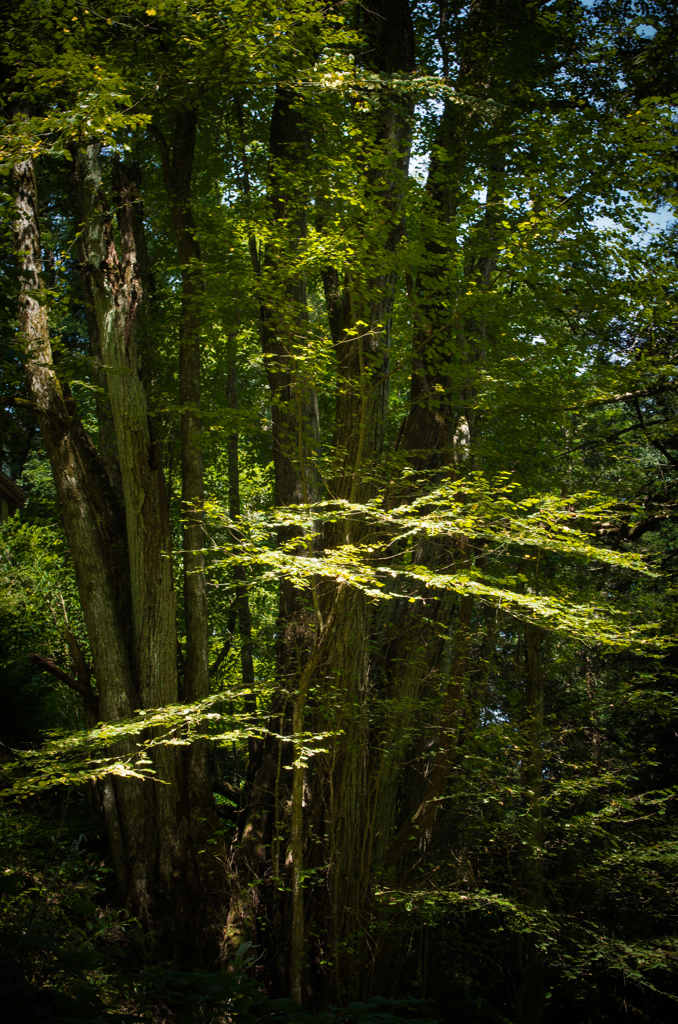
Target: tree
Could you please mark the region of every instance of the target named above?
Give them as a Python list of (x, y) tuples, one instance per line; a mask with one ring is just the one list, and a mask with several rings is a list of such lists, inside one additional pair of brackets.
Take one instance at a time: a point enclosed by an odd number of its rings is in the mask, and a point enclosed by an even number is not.
[[(559, 775), (547, 757), (553, 652), (573, 641), (641, 654), (649, 645), (651, 615), (630, 618), (624, 601), (641, 587), (627, 581), (645, 565), (628, 545), (669, 520), (671, 502), (654, 494), (643, 515), (631, 503), (641, 491), (605, 467), (597, 475), (581, 454), (629, 433), (671, 462), (671, 404), (673, 281), (664, 250), (628, 239), (646, 207), (664, 199), (671, 158), (671, 107), (645, 98), (615, 33), (634, 29), (637, 12), (605, 5), (478, 2), (470, 6), (411, 4), (256, 6), (165, 4), (157, 10), (130, 1), (104, 15), (47, 3), (31, 16), (32, 51), (11, 37), (5, 56), (20, 293), (19, 335), (29, 397), (51, 465), (83, 610), (102, 721), (119, 722), (143, 711), (209, 699), (210, 638), (232, 636), (239, 621), (248, 759), (238, 803), (228, 910), (217, 850), (208, 721), (199, 717), (201, 739), (188, 746), (155, 743), (152, 763), (164, 786), (109, 776), (100, 784), (119, 885), (130, 907), (161, 931), (173, 957), (209, 960), (223, 928), (224, 956), (270, 929), (267, 971), (295, 1000), (340, 1001), (390, 990), (413, 942), (406, 893), (435, 891), (431, 852), (444, 850), (450, 819), (467, 813), (460, 791), (463, 762), (475, 763), (490, 733), (521, 753), (509, 772), (522, 813), (513, 902), (523, 920), (546, 920), (547, 780)], [(63, 188), (69, 176), (73, 209), (53, 229), (76, 240), (88, 349), (85, 373), (97, 393), (94, 410), (73, 394), (47, 318), (59, 289), (47, 289), (35, 168), (37, 154)], [(236, 403), (243, 349), (257, 334), (267, 394), (273, 508), (261, 513), (240, 500)], [(541, 1021), (545, 1002), (544, 941), (539, 928), (517, 948), (516, 1012), (523, 1021)], [(274, 581), (277, 589), (274, 680), (264, 689), (252, 664), (250, 599), (262, 603)], [(487, 726), (507, 647), (514, 651), (517, 678), (499, 698), (507, 729)], [(654, 319), (648, 338), (629, 346), (629, 303), (640, 296)], [(175, 421), (179, 420), (181, 500), (172, 496)], [(408, 174), (412, 148), (430, 156), (425, 182)], [(172, 554), (181, 546), (182, 587), (178, 605)], [(603, 427), (621, 401), (636, 417)], [(228, 447), (228, 471), (219, 483), (219, 450), (214, 434)], [(509, 906), (500, 871), (494, 908)], [(594, 222), (605, 215), (619, 225), (615, 235)], [(134, 753), (130, 736), (119, 743), (120, 757)], [(214, 492), (205, 502), (205, 466)]]

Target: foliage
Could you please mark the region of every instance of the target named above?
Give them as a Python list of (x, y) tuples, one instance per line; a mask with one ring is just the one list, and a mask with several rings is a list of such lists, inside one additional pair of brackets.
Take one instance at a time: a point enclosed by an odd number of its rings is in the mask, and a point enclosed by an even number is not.
[(225, 1015), (246, 1024), (262, 1021), (320, 1021), (324, 1024), (396, 1024), (403, 1019), (418, 1024), (435, 1024), (421, 1015), (421, 1008), (416, 1001), (375, 998), (367, 1004), (357, 1004), (316, 1014), (300, 1008), (290, 1000), (266, 998), (253, 972), (258, 959), (247, 942), (242, 945), (229, 971), (180, 971), (154, 962), (152, 937), (143, 937), (137, 923), (109, 906), (111, 871), (100, 858), (101, 838), (71, 789), (58, 801), (38, 802), (18, 813), (5, 806), (0, 840), (4, 869), (1, 879), (0, 988), (6, 1013), (14, 1021), (40, 1021), (46, 1024), (104, 1024), (108, 1022), (138, 1024), (170, 1019), (189, 1024), (223, 1021)]
[[(92, 824), (68, 792), (61, 800), (37, 804), (19, 814), (6, 806), (3, 811), (1, 846), (4, 869), (2, 877), (2, 1001), (11, 1020), (72, 1021), (99, 1021), (112, 1019), (107, 1012), (108, 979), (112, 965), (106, 956), (106, 946), (129, 927), (120, 912), (100, 903), (106, 892), (110, 871), (97, 849), (98, 838)], [(131, 1019), (125, 1015), (115, 1014), (113, 1020)]]
[[(405, 598), (412, 602), (440, 599), (437, 595), (446, 590), (477, 597), (510, 610), (518, 617), (544, 624), (571, 637), (642, 649), (642, 632), (657, 625), (646, 622), (638, 631), (613, 624), (602, 604), (568, 606), (567, 592), (551, 595), (531, 589), (522, 593), (519, 585), (531, 582), (524, 574), (500, 576), (485, 569), (495, 563), (501, 572), (501, 555), (512, 546), (530, 550), (524, 557), (538, 561), (546, 552), (653, 574), (638, 554), (600, 548), (582, 528), (587, 519), (597, 525), (604, 517), (610, 526), (632, 511), (602, 502), (599, 495), (535, 496), (515, 502), (511, 499), (517, 485), (500, 478), (490, 484), (479, 473), (395, 507), (389, 499), (374, 499), (366, 506), (337, 500), (305, 507), (287, 507), (233, 522), (216, 519), (217, 507), (211, 513), (219, 525), (239, 537), (237, 543), (225, 548), (224, 564), (265, 568), (257, 577), (258, 586), (282, 577), (301, 590), (315, 579), (326, 579), (360, 589), (373, 600)], [(322, 534), (322, 524), (342, 521), (371, 527), (368, 541), (362, 545), (345, 544), (312, 556), (295, 553), (296, 540), (283, 549), (265, 545), (279, 527), (293, 527), (304, 534), (307, 545)], [(478, 541), (479, 557), (453, 573), (414, 563), (413, 552), (417, 545), (432, 538), (443, 546), (445, 541)], [(649, 640), (650, 645), (671, 645), (671, 638)], [(419, 592), (422, 582), (430, 594)], [(454, 569), (454, 560), (446, 568)]]
[[(16, 273), (9, 253), (2, 302), (3, 459), (30, 493), (29, 504), (0, 531), (1, 699), (11, 713), (2, 768), (8, 817), (27, 831), (52, 785), (92, 787), (106, 777), (158, 787), (161, 750), (209, 746), (220, 815), (197, 844), (226, 842), (232, 906), (244, 891), (256, 909), (229, 973), (147, 965), (144, 972), (112, 969), (107, 998), (69, 1011), (112, 1016), (116, 991), (134, 1014), (177, 1019), (305, 1020), (314, 1014), (260, 990), (284, 990), (279, 978), (301, 893), (306, 905), (306, 982), (318, 1007), (352, 955), (363, 994), (381, 977), (384, 991), (435, 999), (435, 1016), (474, 1020), (526, 1020), (523, 991), (529, 980), (550, 1021), (609, 1021), (620, 1007), (656, 1019), (676, 1012), (675, 913), (676, 503), (675, 12), (665, 2), (394, 4), (412, 14), (414, 55), (408, 70), (390, 65), (364, 4), (161, 2), (152, 7), (130, 0), (98, 8), (45, 0), (14, 5), (3, 45), (5, 112), (1, 164), (37, 159), (53, 364), (73, 416), (103, 449), (102, 386), (75, 249), (82, 228), (69, 192), (74, 153), (91, 140), (102, 144), (103, 194), (111, 205), (116, 161), (140, 167), (153, 284), (141, 370), (167, 481), (178, 606), (178, 664), (190, 639), (184, 595), (181, 358), (188, 273), (200, 274), (201, 434), (209, 611), (210, 695), (87, 727), (74, 693), (26, 668), (30, 652), (74, 673), (70, 634), (89, 663), (90, 647), (39, 432), (34, 426), (14, 324)], [(100, 906), (95, 869), (64, 850), (53, 884), (39, 871), (2, 899), (18, 943), (47, 928), (24, 977), (28, 999), (55, 987), (75, 999), (77, 974), (63, 949), (96, 953), (125, 918)], [(200, 256), (187, 265), (177, 248), (161, 157), (178, 115), (190, 111), (199, 124), (189, 204)], [(325, 1023), (394, 1022), (423, 1008), (367, 999), (321, 1013)], [(327, 907), (339, 919), (354, 899), (356, 918), (334, 937)], [(340, 860), (353, 840), (361, 847), (359, 872)], [(280, 109), (298, 134), (280, 143)], [(388, 846), (410, 828), (395, 867)], [(100, 977), (92, 959), (87, 1000)], [(33, 927), (29, 901), (46, 908)], [(381, 798), (393, 817), (378, 825)], [(346, 820), (361, 836), (342, 835)]]

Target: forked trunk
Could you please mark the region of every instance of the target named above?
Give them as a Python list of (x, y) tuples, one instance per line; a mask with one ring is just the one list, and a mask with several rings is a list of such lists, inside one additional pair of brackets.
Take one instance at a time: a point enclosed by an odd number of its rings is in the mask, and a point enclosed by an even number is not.
[[(48, 299), (43, 286), (41, 248), (36, 177), (31, 158), (14, 165), (12, 176), (16, 207), (14, 230), (21, 277), (19, 301), (19, 333), (26, 360), (26, 380), (54, 478), (62, 520), (69, 545), (90, 645), (99, 692), (99, 712), (105, 720), (127, 719), (138, 705), (129, 653), (125, 614), (129, 599), (124, 523), (116, 512), (115, 500), (107, 474), (90, 439), (81, 428), (71, 403), (67, 401), (53, 365), (48, 323)], [(119, 890), (126, 895), (130, 886), (127, 840), (122, 823), (123, 808), (119, 807), (118, 796), (129, 805), (130, 814), (140, 813), (140, 795), (137, 788), (129, 787), (123, 797), (111, 780), (104, 789), (104, 807)], [(115, 687), (104, 685), (106, 680), (115, 680)]]
[[(41, 279), (40, 239), (35, 178), (31, 160), (15, 165), (13, 176), (16, 193), (16, 243), (21, 264), (20, 329), (26, 355), (26, 375), (53, 473), (89, 636), (102, 720), (113, 721), (131, 717), (135, 710), (177, 702), (176, 633), (169, 523), (159, 449), (153, 435), (138, 367), (138, 332), (143, 310), (143, 241), (135, 171), (122, 165), (113, 171), (118, 202), (119, 258), (110, 215), (102, 193), (97, 144), (76, 155), (83, 222), (84, 270), (91, 285), (120, 466), (124, 506), (123, 519), (108, 472), (80, 422), (73, 402), (65, 396), (52, 362), (47, 321), (47, 301)], [(217, 909), (208, 879), (210, 864), (188, 828), (189, 810), (180, 748), (158, 747), (154, 767), (165, 785), (120, 779), (105, 782), (103, 801), (118, 885), (131, 911), (154, 928), (166, 953), (185, 964), (216, 957)]]

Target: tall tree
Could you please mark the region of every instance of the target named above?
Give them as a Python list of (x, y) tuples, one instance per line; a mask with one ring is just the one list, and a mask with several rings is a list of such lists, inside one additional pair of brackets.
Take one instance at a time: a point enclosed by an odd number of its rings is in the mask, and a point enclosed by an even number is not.
[[(109, 723), (177, 703), (198, 740), (187, 749), (152, 733), (154, 766), (164, 786), (117, 778), (105, 783), (105, 806), (119, 885), (131, 906), (162, 932), (175, 959), (229, 957), (244, 938), (265, 946), (264, 971), (298, 1002), (337, 1003), (425, 981), (428, 947), (419, 907), (435, 918), (463, 899), (513, 921), (501, 954), (516, 1015), (541, 1021), (550, 979), (543, 950), (556, 932), (557, 899), (550, 875), (562, 805), (574, 786), (558, 751), (580, 764), (576, 744), (551, 724), (557, 711), (573, 730), (582, 686), (573, 639), (588, 646), (586, 702), (615, 687), (614, 657), (642, 658), (645, 632), (615, 617), (614, 604), (652, 610), (654, 585), (629, 582), (642, 564), (629, 547), (658, 537), (673, 514), (672, 280), (663, 243), (648, 249), (628, 237), (670, 179), (672, 108), (646, 101), (618, 32), (635, 32), (636, 8), (532, 3), (318, 5), (164, 4), (159, 13), (130, 0), (104, 18), (47, 4), (36, 17), (34, 52), (13, 42), (5, 54), (25, 106), (14, 115), (11, 147), (21, 279), (19, 325), (29, 391), (54, 476), (86, 621), (101, 717)], [(78, 224), (56, 216), (54, 232), (77, 237), (91, 361), (83, 372), (99, 397), (75, 399), (47, 309), (58, 310), (59, 276), (45, 289), (35, 166), (46, 183), (73, 181)], [(234, 632), (239, 619), (240, 662), (225, 644), (214, 665), (238, 683), (227, 699), (247, 737), (227, 738), (190, 706), (210, 695), (208, 647)], [(222, 848), (212, 806), (208, 738), (236, 776), (220, 787), (237, 803), (226, 863), (202, 851)], [(571, 804), (595, 814), (600, 756), (614, 746), (597, 739), (597, 759)], [(629, 444), (635, 468), (611, 469), (608, 453), (616, 443)], [(173, 500), (173, 435), (180, 433), (181, 499)], [(249, 613), (269, 608), (271, 641), (261, 656), (263, 628)], [(176, 545), (183, 549), (183, 602), (174, 594)], [(429, 161), (425, 182), (410, 174), (411, 150)], [(234, 430), (236, 404), (258, 433)], [(615, 236), (599, 225), (601, 215), (620, 225)], [(646, 505), (642, 519), (618, 496)], [(642, 307), (643, 329), (628, 314)]]

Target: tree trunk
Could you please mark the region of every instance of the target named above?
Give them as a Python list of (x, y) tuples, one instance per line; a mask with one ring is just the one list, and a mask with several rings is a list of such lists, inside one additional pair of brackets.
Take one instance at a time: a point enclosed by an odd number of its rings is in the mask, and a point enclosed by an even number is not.
[[(27, 383), (56, 486), (62, 520), (74, 566), (79, 595), (88, 632), (99, 695), (99, 711), (104, 721), (130, 717), (138, 702), (129, 657), (124, 612), (129, 600), (124, 524), (116, 514), (115, 501), (107, 474), (90, 440), (80, 426), (71, 403), (67, 401), (53, 365), (48, 323), (48, 301), (43, 285), (37, 190), (33, 161), (29, 159), (16, 164), (11, 175), (16, 197), (15, 240), (21, 271), (21, 288), (19, 298), (19, 332), (26, 359)], [(121, 827), (119, 797), (132, 815), (139, 812), (139, 794), (136, 788), (117, 794), (113, 783), (106, 783), (104, 806), (118, 888), (127, 895), (132, 884), (125, 837)], [(115, 687), (105, 685), (108, 680), (115, 680)]]
[(181, 272), (180, 365), (182, 512), (184, 575), (184, 610), (186, 629), (185, 684), (187, 701), (199, 700), (209, 694), (209, 667), (204, 525), (201, 396), (201, 337), (205, 291), (201, 252), (191, 201), (191, 192), (197, 129), (197, 113), (192, 109), (175, 111), (171, 148), (156, 129), (155, 134), (160, 143), (164, 181), (174, 228)]
[[(324, 957), (332, 964), (326, 982), (327, 999), (337, 1002), (368, 996), (373, 975), (370, 929), (375, 911), (373, 900), (375, 808), (370, 795), (373, 779), (371, 720), (378, 691), (374, 674), (374, 615), (363, 593), (354, 587), (324, 586), (321, 601), (322, 618), (334, 620), (316, 676), (316, 697), (313, 712), (314, 728), (333, 733), (329, 754), (317, 759), (310, 781), (308, 852), (314, 851), (314, 867), (322, 849), (327, 891), (316, 895), (310, 929), (320, 934), (327, 929)], [(361, 280), (357, 273), (342, 281), (334, 267), (324, 271), (323, 282), (336, 356), (339, 383), (336, 390), (334, 450), (337, 470), (329, 484), (330, 496), (361, 503), (373, 495), (383, 453), (389, 385), (390, 324), (396, 286), (396, 271), (390, 268)], [(370, 249), (391, 265), (403, 233), (403, 201), (409, 158), (412, 105), (407, 97), (387, 94), (376, 117), (375, 136), (384, 160), (364, 167), (367, 208), (380, 208), (379, 226), (364, 224), (370, 235)], [(414, 64), (414, 36), (408, 3), (378, 3), (361, 12), (363, 30), (370, 41), (370, 59), (383, 74), (412, 71)], [(323, 548), (368, 542), (369, 533), (353, 519), (327, 525), (323, 537)]]
[[(305, 210), (290, 187), (289, 168), (302, 166), (308, 135), (290, 90), (279, 88), (275, 96), (270, 131), (269, 196), (272, 216), (278, 230), (277, 248), (266, 251), (260, 277), (260, 336), (271, 397), (274, 474), (274, 502), (277, 507), (306, 504), (317, 498), (313, 460), (318, 444), (318, 404), (312, 382), (307, 379), (303, 356), (307, 341), (307, 297), (305, 280), (296, 275), (285, 276), (286, 261), (295, 253), (306, 232)], [(256, 934), (256, 918), (265, 897), (260, 885), (273, 839), (273, 830), (281, 800), (281, 768), (291, 751), (281, 749), (281, 741), (272, 737), (252, 750), (248, 774), (253, 778), (249, 806), (236, 858), (242, 869), (243, 885), (232, 900), (226, 932), (226, 946), (231, 949)], [(272, 713), (279, 733), (293, 726), (284, 710), (292, 705), (287, 695), (301, 676), (312, 651), (316, 628), (315, 593), (299, 591), (286, 581), (280, 583), (275, 667), (279, 691)], [(278, 982), (299, 997), (299, 955), (289, 950), (281, 931), (285, 925), (284, 888), (275, 885), (273, 898), (274, 940), (277, 961), (273, 966)], [(298, 883), (289, 910), (291, 917), (296, 951), (304, 925), (299, 919), (300, 900)], [(301, 530), (284, 527), (278, 531), (279, 544), (299, 539), (300, 550), (305, 546)], [(292, 868), (294, 877), (301, 879), (298, 842)], [(299, 799), (299, 783), (292, 789)], [(292, 817), (297, 813), (292, 795)]]
[[(289, 991), (298, 1002), (310, 995), (337, 1002), (365, 992), (370, 969), (368, 936), (362, 922), (372, 914), (371, 872), (366, 841), (370, 725), (368, 715), (371, 614), (362, 592), (350, 587), (313, 588), (303, 594), (282, 582), (278, 622), (277, 669), (282, 691), (295, 691), (290, 700), (295, 759), (290, 797), (289, 901), (276, 903), (274, 945), (285, 948), (282, 929), (290, 928), (290, 956), (285, 956)], [(315, 475), (310, 465), (317, 442), (317, 405), (311, 380), (307, 380), (303, 356), (307, 340), (306, 288), (304, 280), (285, 269), (306, 235), (304, 197), (290, 189), (291, 172), (297, 176), (310, 140), (293, 93), (279, 88), (273, 108), (270, 145), (270, 197), (278, 237), (262, 262), (261, 339), (271, 394), (276, 506), (307, 505), (315, 499)], [(383, 449), (387, 402), (389, 330), (397, 276), (392, 269), (346, 285), (330, 267), (323, 277), (341, 384), (337, 388), (334, 441), (338, 466), (329, 490), (333, 496), (361, 502), (372, 494), (371, 476)], [(369, 201), (383, 212), (375, 237), (375, 250), (393, 256), (403, 233), (402, 206), (408, 161), (411, 103), (389, 93), (377, 118), (378, 145), (386, 151), (385, 161), (365, 166)], [(267, 742), (240, 851), (251, 865), (262, 863), (280, 801), (280, 768), (288, 753)], [(380, 3), (366, 15), (364, 28), (372, 41), (377, 64), (386, 74), (414, 67), (413, 31), (407, 2)], [(301, 734), (310, 728), (340, 732), (330, 740), (331, 753), (305, 767), (301, 758)], [(327, 529), (321, 543), (327, 548), (364, 539), (362, 530), (347, 521)], [(330, 978), (308, 971), (308, 964), (320, 944), (332, 965)], [(306, 872), (318, 868), (325, 872), (326, 891), (307, 890)], [(299, 539), (299, 551), (305, 546), (300, 530), (280, 530), (280, 543)], [(356, 320), (365, 322), (367, 330), (349, 333)], [(267, 810), (257, 800), (273, 790)]]
[[(317, 491), (313, 458), (317, 451), (319, 432), (317, 399), (312, 381), (308, 380), (303, 355), (308, 343), (307, 291), (305, 277), (285, 275), (285, 263), (297, 250), (306, 233), (306, 210), (290, 185), (290, 171), (303, 169), (309, 136), (295, 102), (298, 98), (289, 89), (278, 89), (273, 107), (270, 134), (269, 198), (273, 217), (281, 235), (276, 241), (277, 251), (270, 247), (266, 252), (262, 270), (260, 322), (261, 344), (271, 396), (274, 473), (274, 502), (277, 508), (310, 503), (316, 499)], [(309, 608), (311, 597), (301, 592), (285, 580), (280, 585), (277, 657), (277, 670), (280, 681), (290, 685), (308, 656), (312, 643), (314, 624)], [(279, 530), (279, 543), (284, 543), (301, 534), (299, 530), (286, 527)]]
[[(139, 353), (148, 270), (136, 167), (115, 163), (112, 173), (117, 205), (117, 242), (99, 170), (99, 145), (93, 144), (75, 154), (80, 205), (83, 212), (82, 243), (84, 271), (90, 282), (120, 463), (125, 522), (105, 552), (121, 562), (120, 572), (98, 573), (93, 595), (81, 585), (80, 594), (91, 643), (102, 718), (108, 722), (131, 716), (135, 708), (153, 708), (177, 702), (176, 619), (168, 509), (160, 455), (139, 370)], [(161, 747), (153, 754), (157, 775), (168, 785), (151, 785), (132, 780), (117, 780), (106, 788), (104, 801), (112, 845), (123, 847), (115, 863), (118, 880), (130, 909), (157, 930), (167, 953), (183, 963), (199, 962), (216, 955), (217, 904), (210, 897), (208, 856), (198, 853), (200, 838), (190, 830), (190, 820), (202, 811), (188, 795), (181, 748)], [(78, 579), (87, 560), (77, 536), (89, 527), (90, 511), (82, 504), (78, 524), (66, 527)], [(66, 466), (53, 462), (53, 470), (58, 491), (68, 483)], [(77, 487), (85, 493), (91, 489), (91, 472), (84, 472)], [(73, 414), (70, 432), (85, 434)], [(111, 654), (117, 651), (124, 668), (111, 664)], [(210, 809), (203, 804), (202, 817), (208, 817)], [(52, 393), (59, 387), (52, 374)], [(121, 597), (121, 579), (128, 590)], [(109, 618), (116, 626), (106, 630)]]
[(98, 322), (94, 302), (92, 269), (88, 263), (85, 236), (82, 229), (91, 215), (90, 202), (87, 208), (83, 208), (84, 191), (79, 180), (81, 158), (77, 147), (72, 146), (73, 169), (70, 178), (72, 203), (76, 219), (78, 252), (92, 367), (92, 374), (97, 386), (95, 402), (98, 430), (98, 449), (116, 499), (120, 515), (124, 518), (124, 508), (120, 463), (102, 353)]
[[(201, 336), (203, 327), (205, 292), (201, 252), (191, 201), (191, 193), (197, 132), (197, 115), (194, 109), (175, 110), (171, 148), (159, 132), (155, 133), (160, 144), (164, 182), (172, 218), (181, 270), (181, 295), (179, 377), (181, 424), (182, 531), (183, 543), (183, 606), (186, 638), (183, 698), (190, 703), (209, 696), (209, 639), (205, 550), (201, 393)], [(212, 782), (208, 746), (205, 741), (196, 741), (185, 751), (184, 764), (187, 786), (186, 809), (189, 835), (208, 839), (207, 822), (214, 816)]]

